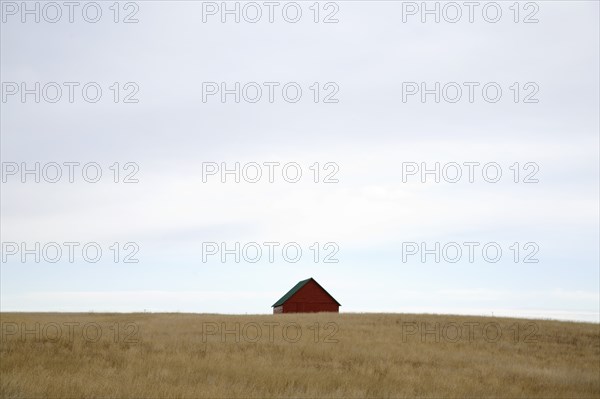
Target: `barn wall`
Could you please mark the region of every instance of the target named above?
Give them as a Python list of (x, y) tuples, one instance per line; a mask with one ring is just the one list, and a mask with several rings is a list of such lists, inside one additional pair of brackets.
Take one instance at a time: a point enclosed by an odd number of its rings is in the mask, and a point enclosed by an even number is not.
[(274, 307), (273, 310), (273, 314), (276, 314), (283, 313), (283, 306), (277, 306), (279, 307)]
[(327, 303), (311, 302), (309, 303), (286, 303), (283, 305), (283, 309), (282, 313), (302, 313), (325, 312), (339, 312), (339, 306), (334, 303)]
[(310, 281), (295, 294), (283, 304), (283, 313), (312, 312), (339, 312), (339, 305), (317, 284), (313, 281)]

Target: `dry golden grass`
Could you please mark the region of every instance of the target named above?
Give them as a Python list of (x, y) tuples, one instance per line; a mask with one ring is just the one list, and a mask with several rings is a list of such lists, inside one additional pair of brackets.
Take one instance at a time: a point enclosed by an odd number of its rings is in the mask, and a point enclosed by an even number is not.
[[(242, 316), (179, 314), (49, 314), (1, 313), (2, 331), (0, 357), (0, 397), (5, 398), (83, 398), (100, 397), (123, 398), (258, 398), (282, 397), (311, 398), (487, 397), (504, 398), (600, 398), (600, 326), (596, 324), (440, 315), (381, 314), (314, 314)], [(64, 323), (72, 323), (73, 338)], [(298, 331), (303, 332), (298, 342), (293, 342)], [(57, 338), (57, 325), (62, 329), (62, 337)], [(103, 335), (94, 343), (97, 330)], [(457, 327), (461, 327), (462, 335), (457, 337)], [(223, 335), (223, 327), (232, 332)], [(502, 335), (496, 339), (497, 327)], [(87, 336), (82, 334), (87, 324)]]

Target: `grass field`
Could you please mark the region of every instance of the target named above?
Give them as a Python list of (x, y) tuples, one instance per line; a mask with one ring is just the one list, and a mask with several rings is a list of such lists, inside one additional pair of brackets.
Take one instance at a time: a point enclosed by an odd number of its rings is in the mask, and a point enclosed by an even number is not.
[(231, 316), (202, 314), (103, 314), (1, 313), (0, 396), (4, 398), (83, 398), (100, 397), (123, 398), (266, 398), (274, 397), (315, 398), (483, 397), (506, 398), (600, 398), (600, 326), (596, 324), (497, 318), (438, 315), (382, 314), (304, 314)]

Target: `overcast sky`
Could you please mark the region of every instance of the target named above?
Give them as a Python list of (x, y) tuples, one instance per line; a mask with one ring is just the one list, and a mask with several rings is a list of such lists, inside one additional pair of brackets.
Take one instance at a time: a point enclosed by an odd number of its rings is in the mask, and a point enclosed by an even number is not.
[[(250, 24), (256, 10), (240, 4), (240, 23), (207, 3), (147, 1), (120, 5), (117, 24), (111, 2), (99, 2), (102, 14), (97, 24), (86, 21), (77, 7), (69, 24), (67, 8), (62, 8), (62, 18), (54, 24), (55, 10), (40, 8), (40, 23), (20, 11), (21, 3), (2, 2), (1, 36), (1, 150), (3, 177), (1, 196), (1, 311), (176, 311), (222, 313), (268, 313), (272, 304), (298, 281), (313, 276), (342, 304), (342, 312), (412, 312), (488, 314), (600, 321), (599, 240), (599, 2), (540, 1), (511, 10), (512, 2), (498, 2), (502, 15), (492, 24), (496, 7), (475, 7), (471, 24), (465, 6), (459, 21), (450, 24), (456, 10), (440, 2), (440, 23), (403, 2), (344, 1), (320, 5), (317, 24), (312, 2), (297, 2), (302, 14), (297, 23), (285, 21), (282, 1), (268, 22), (268, 8), (261, 2), (262, 19)], [(260, 182), (221, 180), (220, 173), (203, 177), (208, 162), (233, 168), (236, 162), (263, 166)], [(220, 252), (202, 261), (212, 242), (232, 247), (261, 243), (263, 258), (252, 264), (253, 246), (237, 264), (232, 254), (222, 261)], [(24, 165), (33, 169), (36, 163), (62, 166), (63, 177), (56, 184), (21, 173)], [(21, 260), (23, 245), (30, 249), (61, 242), (63, 256), (53, 264), (51, 246), (37, 264), (32, 254)], [(249, 85), (237, 104), (232, 93), (221, 100), (221, 81), (230, 89), (256, 81), (263, 97), (254, 104), (256, 85)], [(431, 168), (448, 165), (438, 184), (431, 175), (404, 175), (414, 166)], [(94, 162), (103, 170), (99, 182), (90, 184), (81, 175), (81, 165)], [(96, 264), (83, 259), (81, 248), (91, 242), (100, 245), (103, 254)], [(91, 81), (103, 90), (98, 102), (86, 102), (81, 89)], [(281, 167), (288, 162), (303, 172), (298, 184), (285, 181)], [(302, 257), (294, 264), (281, 255), (285, 243), (302, 249)], [(495, 263), (485, 259), (481, 249), (489, 243), (503, 251)], [(421, 100), (422, 81), (430, 91), (440, 81), (440, 103), (430, 93)], [(431, 254), (422, 259), (421, 242), (430, 250), (440, 243), (440, 263)], [(288, 100), (299, 86), (303, 93), (297, 102), (287, 102), (281, 89), (289, 82)], [(64, 242), (80, 242), (70, 263)], [(66, 162), (77, 162), (73, 184), (68, 181)], [(279, 162), (271, 184), (264, 162)], [(464, 162), (479, 162), (470, 184)], [(40, 103), (32, 93), (21, 97), (23, 88), (35, 91), (35, 82), (40, 82)], [(460, 243), (462, 258), (452, 264), (455, 247), (446, 243)], [(456, 184), (446, 181), (455, 177), (455, 163), (461, 165), (462, 177)], [(265, 242), (279, 242), (271, 262)], [(137, 263), (125, 263), (123, 257), (136, 250)], [(272, 82), (274, 101), (269, 103), (266, 82)], [(465, 242), (476, 243), (472, 263)], [(496, 102), (489, 101), (499, 86), (503, 92)], [(114, 242), (119, 243), (119, 263), (114, 261)], [(295, 5), (290, 5), (285, 18), (294, 19)], [(119, 162), (118, 184), (114, 181), (114, 162)], [(497, 183), (490, 183), (497, 169), (503, 174)], [(62, 87), (62, 97), (55, 102), (56, 86)], [(252, 179), (255, 169), (252, 165), (244, 169)], [(87, 18), (93, 19), (95, 9), (87, 7)], [(66, 82), (73, 82), (73, 103)], [(483, 177), (482, 165), (493, 165)], [(463, 96), (455, 103), (457, 85)], [(469, 101), (469, 83), (473, 88), (473, 102)], [(295, 168), (284, 177), (293, 180)], [(122, 23), (127, 16), (138, 23)], [(50, 165), (46, 177), (55, 176)], [(485, 99), (481, 88), (490, 87)]]

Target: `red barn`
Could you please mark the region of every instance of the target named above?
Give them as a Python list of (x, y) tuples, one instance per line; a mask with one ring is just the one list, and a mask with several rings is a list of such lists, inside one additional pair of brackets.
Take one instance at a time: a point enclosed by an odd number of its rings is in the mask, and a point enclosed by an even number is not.
[(273, 314), (284, 313), (300, 313), (323, 312), (334, 312), (338, 313), (340, 304), (319, 284), (313, 278), (309, 278), (298, 283), (273, 305)]

